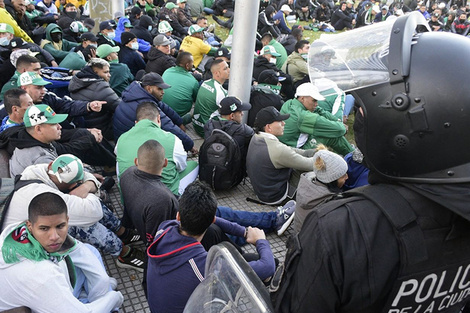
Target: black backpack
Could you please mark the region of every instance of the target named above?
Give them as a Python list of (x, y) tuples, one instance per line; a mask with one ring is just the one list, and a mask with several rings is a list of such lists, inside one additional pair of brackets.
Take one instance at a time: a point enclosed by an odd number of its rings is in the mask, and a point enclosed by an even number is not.
[(226, 132), (219, 129), (214, 129), (209, 137), (205, 140), (200, 149), (199, 156), (199, 180), (203, 181), (210, 185), (213, 190), (227, 190), (239, 184), (244, 177), (244, 168), (239, 146), (230, 135), (231, 128)]

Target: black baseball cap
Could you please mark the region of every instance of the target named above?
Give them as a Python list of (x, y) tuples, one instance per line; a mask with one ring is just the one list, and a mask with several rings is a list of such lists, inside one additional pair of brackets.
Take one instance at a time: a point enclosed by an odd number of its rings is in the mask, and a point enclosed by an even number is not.
[(163, 89), (166, 89), (171, 87), (171, 86), (165, 83), (163, 79), (159, 74), (151, 72), (144, 75), (141, 82), (143, 86), (157, 86)]
[(260, 129), (264, 127), (268, 124), (270, 124), (276, 121), (282, 121), (287, 120), (290, 116), (290, 114), (280, 114), (280, 113), (276, 108), (272, 106), (269, 106), (262, 109), (257, 113), (254, 125), (256, 128)]
[(277, 83), (285, 80), (286, 78), (282, 76), (280, 76), (280, 73), (271, 69), (266, 69), (268, 70), (263, 70), (260, 74), (258, 78), (258, 83), (265, 84), (273, 85), (277, 85)]
[(225, 57), (229, 59), (230, 61), (231, 55), (231, 54), (227, 48), (225, 47), (220, 47), (216, 52), (216, 57)]
[(92, 42), (96, 42), (98, 41), (98, 37), (94, 35), (94, 34), (90, 32), (85, 32), (87, 33), (83, 33), (80, 37), (82, 41), (82, 42), (87, 40)]
[(251, 104), (242, 101), (236, 97), (232, 96), (228, 96), (221, 100), (219, 106), (219, 113), (222, 115), (226, 115), (239, 111), (246, 111), (251, 109)]

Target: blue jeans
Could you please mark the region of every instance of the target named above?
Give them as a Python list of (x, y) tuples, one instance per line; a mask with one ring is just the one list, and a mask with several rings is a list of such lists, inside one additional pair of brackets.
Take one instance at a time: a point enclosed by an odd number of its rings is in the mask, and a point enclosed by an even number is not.
[[(273, 211), (269, 212), (260, 212), (238, 211), (232, 209), (228, 207), (218, 206), (216, 212), (216, 216), (238, 224), (242, 226), (246, 227), (250, 226), (255, 227), (262, 229), (266, 231), (270, 231), (276, 228), (277, 212)], [(246, 242), (245, 238), (242, 237), (238, 237), (227, 234), (228, 237), (235, 243), (240, 246), (244, 245)]]
[(348, 116), (351, 112), (351, 111), (354, 106), (355, 99), (352, 95), (348, 94), (345, 98), (345, 103), (343, 111), (343, 115), (346, 116)]
[(204, 13), (209, 14), (214, 14), (214, 10), (210, 8), (205, 7), (204, 10), (203, 8)]
[(277, 212), (273, 211), (269, 212), (260, 212), (238, 211), (234, 210), (228, 207), (219, 206), (216, 212), (216, 216), (217, 216), (246, 227), (250, 226), (259, 228), (268, 231), (270, 231), (276, 228)]

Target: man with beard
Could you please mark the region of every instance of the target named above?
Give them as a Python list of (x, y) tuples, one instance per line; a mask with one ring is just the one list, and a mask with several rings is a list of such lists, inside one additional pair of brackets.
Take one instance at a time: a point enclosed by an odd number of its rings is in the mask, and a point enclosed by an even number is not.
[(136, 111), (138, 104), (144, 101), (154, 102), (160, 110), (161, 128), (166, 131), (170, 132), (180, 138), (186, 151), (198, 152), (194, 147), (194, 142), (184, 131), (185, 129), (182, 118), (172, 109), (162, 101), (164, 90), (172, 86), (165, 83), (160, 75), (155, 73), (149, 73), (144, 75), (141, 82), (134, 81), (122, 94), (122, 101), (118, 106), (114, 115), (114, 134), (116, 142), (122, 134), (130, 129), (135, 125), (136, 117)]

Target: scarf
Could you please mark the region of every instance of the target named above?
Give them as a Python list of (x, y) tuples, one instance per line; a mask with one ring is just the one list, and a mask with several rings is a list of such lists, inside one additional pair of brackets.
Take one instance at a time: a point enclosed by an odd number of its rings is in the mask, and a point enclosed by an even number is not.
[[(3, 260), (8, 264), (20, 262), (18, 255), (30, 260), (37, 261), (49, 260), (56, 264), (63, 260), (71, 249), (61, 253), (57, 252), (51, 253), (47, 252), (29, 231), (25, 223), (23, 223), (11, 232), (5, 239), (2, 249)], [(74, 241), (72, 248), (77, 244)]]

